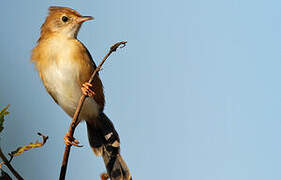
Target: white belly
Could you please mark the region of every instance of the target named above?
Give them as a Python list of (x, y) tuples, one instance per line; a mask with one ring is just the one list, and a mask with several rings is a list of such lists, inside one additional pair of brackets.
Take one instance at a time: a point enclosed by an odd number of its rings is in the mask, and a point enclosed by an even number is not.
[[(51, 65), (44, 71), (42, 75), (45, 80), (45, 85), (50, 92), (55, 96), (58, 103), (67, 114), (72, 117), (75, 111), (82, 93), (80, 85), (78, 82), (79, 72), (78, 66), (68, 61), (59, 61)], [(80, 118), (79, 119), (83, 120), (87, 120), (98, 116), (99, 107), (93, 98), (86, 98), (80, 114)]]

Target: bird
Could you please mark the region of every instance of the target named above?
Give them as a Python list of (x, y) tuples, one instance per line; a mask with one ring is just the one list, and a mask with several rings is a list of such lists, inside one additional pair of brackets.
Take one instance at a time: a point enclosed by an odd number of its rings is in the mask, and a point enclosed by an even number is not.
[[(94, 153), (98, 156), (102, 156), (107, 170), (107, 173), (111, 180), (128, 180), (132, 179), (130, 172), (127, 165), (120, 154), (120, 138), (113, 124), (103, 111), (105, 104), (105, 99), (102, 82), (98, 74), (95, 77), (92, 84), (87, 82), (94, 71), (97, 67), (90, 53), (84, 44), (77, 39), (78, 32), (84, 22), (95, 19), (90, 16), (83, 16), (75, 10), (67, 7), (50, 6), (48, 15), (41, 27), (41, 33), (36, 45), (32, 50), (31, 61), (35, 66), (46, 90), (56, 103), (72, 118), (80, 98), (83, 94), (87, 97), (82, 107), (79, 117), (79, 122), (86, 121), (89, 143)], [(67, 145), (72, 145), (79, 146), (79, 142), (67, 134), (64, 138)]]

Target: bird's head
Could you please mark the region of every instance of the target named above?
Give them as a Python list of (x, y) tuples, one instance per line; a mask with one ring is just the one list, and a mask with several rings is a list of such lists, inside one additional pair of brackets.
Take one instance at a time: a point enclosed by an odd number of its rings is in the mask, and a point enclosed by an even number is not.
[(49, 14), (41, 28), (41, 36), (45, 34), (52, 33), (58, 33), (65, 36), (72, 37), (76, 38), (82, 23), (86, 21), (94, 19), (93, 17), (89, 16), (83, 16), (76, 11), (70, 8), (65, 7), (51, 6), (49, 9)]

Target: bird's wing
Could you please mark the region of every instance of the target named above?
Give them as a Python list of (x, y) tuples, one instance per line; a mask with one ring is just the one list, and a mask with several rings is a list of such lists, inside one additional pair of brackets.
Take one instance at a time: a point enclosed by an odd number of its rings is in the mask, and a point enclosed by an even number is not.
[[(94, 61), (93, 60), (91, 55), (87, 48), (80, 42), (81, 46), (79, 52), (81, 53), (76, 53), (78, 57), (76, 58), (80, 60), (80, 64), (83, 64), (83, 72), (80, 72), (79, 82), (82, 87), (82, 85), (83, 83), (88, 82), (92, 74), (97, 67)], [(99, 74), (96, 74), (92, 83), (93, 85), (92, 89), (95, 93), (94, 100), (101, 106), (103, 111), (103, 109), (105, 102), (104, 94), (103, 90), (103, 86), (99, 76)]]

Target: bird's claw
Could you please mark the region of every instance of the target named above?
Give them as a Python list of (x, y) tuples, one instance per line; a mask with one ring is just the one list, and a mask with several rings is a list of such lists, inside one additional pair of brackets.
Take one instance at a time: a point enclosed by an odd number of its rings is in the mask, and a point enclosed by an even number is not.
[(82, 92), (85, 96), (92, 97), (96, 95), (95, 93), (91, 88), (93, 85), (90, 83), (87, 82), (83, 84), (81, 88)]
[(81, 143), (79, 141), (72, 137), (70, 137), (70, 136), (67, 132), (66, 135), (64, 137), (64, 141), (67, 146), (71, 146), (72, 145), (78, 147), (84, 147), (82, 145), (78, 145)]
[(109, 179), (109, 177), (107, 173), (102, 173), (100, 176), (101, 180), (105, 180)]

